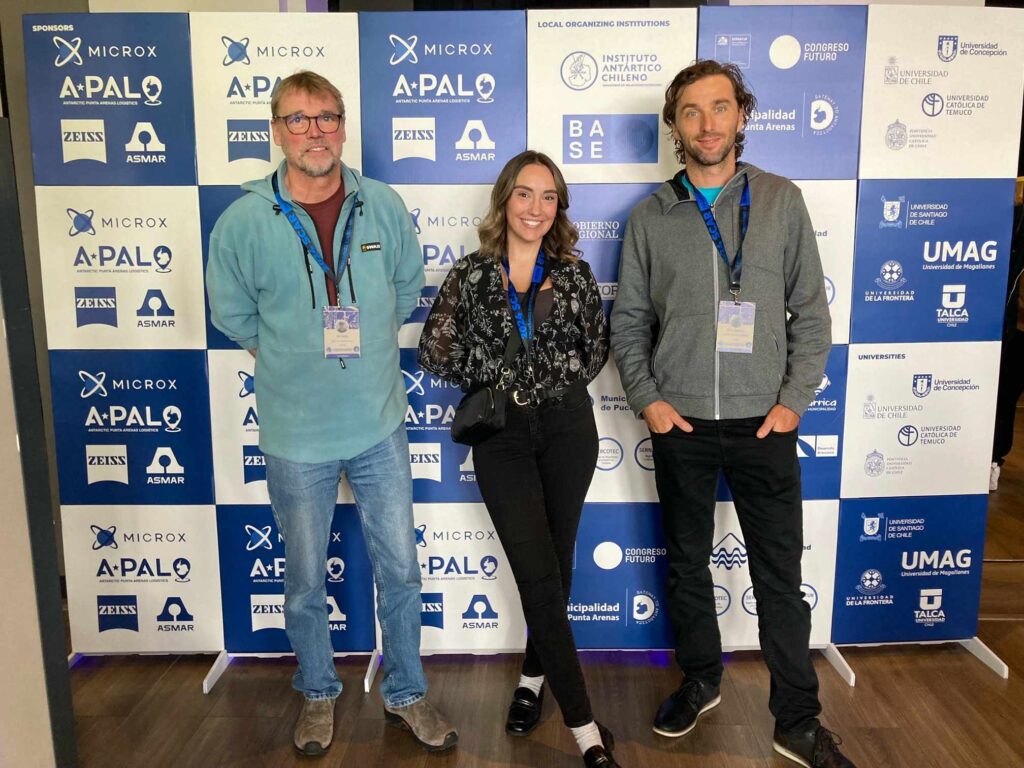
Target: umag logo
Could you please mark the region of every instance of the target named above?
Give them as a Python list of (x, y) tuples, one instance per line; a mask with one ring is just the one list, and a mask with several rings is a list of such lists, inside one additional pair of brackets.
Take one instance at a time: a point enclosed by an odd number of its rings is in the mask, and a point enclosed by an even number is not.
[(264, 456), (257, 445), (242, 445), (242, 454), (243, 478), (245, 484), (260, 481), (266, 481), (266, 460)]
[(440, 629), (444, 629), (444, 598), (443, 593), (437, 592), (431, 593), (421, 593), (421, 624), (425, 627), (432, 627)]
[(194, 621), (194, 616), (189, 612), (180, 596), (169, 596), (165, 601), (163, 608), (156, 618), (158, 631), (191, 631), (195, 628), (190, 624)]
[(128, 474), (127, 445), (85, 445), (87, 484), (90, 485), (101, 482), (113, 482), (128, 485)]
[(747, 550), (743, 541), (734, 534), (730, 532), (717, 543), (712, 552), (711, 561), (718, 569), (723, 567), (729, 570), (745, 566), (747, 562)]
[(251, 63), (248, 52), (248, 46), (251, 38), (246, 37), (236, 41), (226, 35), (221, 37), (221, 41), (225, 48), (225, 54), (222, 65), (226, 67), (237, 63), (247, 65)]
[(865, 595), (872, 595), (877, 594), (885, 589), (882, 573), (876, 569), (868, 569), (862, 573), (859, 582), (856, 586), (857, 591)]
[(269, 121), (264, 119), (248, 120), (229, 119), (226, 123), (228, 162), (232, 162), (243, 159), (270, 160), (270, 136)]
[(57, 54), (53, 65), (58, 68), (62, 67), (70, 63), (79, 66), (83, 66), (83, 61), (80, 51), (82, 41), (81, 37), (76, 37), (69, 41), (59, 36), (53, 36), (52, 41), (57, 49)]
[(86, 287), (75, 287), (75, 302), (77, 327), (82, 327), (88, 325), (106, 325), (117, 328), (117, 306), (116, 291), (114, 287)]
[(947, 63), (952, 61), (956, 58), (958, 50), (958, 35), (939, 35), (937, 41), (937, 55), (940, 60)]
[(560, 71), (562, 81), (569, 88), (576, 91), (580, 91), (588, 89), (596, 82), (598, 74), (598, 64), (592, 55), (583, 51), (574, 51), (567, 55), (563, 60)]
[(139, 632), (137, 595), (97, 595), (98, 632), (103, 632), (116, 629), (122, 629)]
[(431, 161), (436, 161), (436, 136), (435, 117), (392, 117), (393, 161), (414, 158), (420, 158)]
[(498, 629), (498, 614), (492, 607), (488, 597), (483, 594), (474, 594), (470, 599), (467, 609), (462, 613), (463, 629)]
[(438, 483), (442, 483), (441, 450), (441, 443), (409, 443), (409, 457), (413, 479), (431, 480)]
[(81, 160), (91, 160), (105, 164), (107, 160), (106, 155), (105, 124), (102, 119), (62, 119), (60, 124), (63, 164)]
[(93, 218), (96, 212), (91, 209), (84, 212), (79, 212), (72, 208), (67, 208), (66, 211), (72, 223), (68, 233), (72, 237), (82, 234), (96, 235), (96, 231), (93, 224)]
[(912, 380), (912, 390), (915, 397), (919, 398), (923, 398), (929, 395), (932, 390), (932, 384), (933, 378), (932, 374), (914, 374)]
[(106, 529), (94, 524), (89, 527), (95, 537), (92, 547), (92, 551), (108, 547), (112, 549), (118, 549), (118, 545), (116, 538), (117, 526), (113, 525)]
[(251, 628), (253, 632), (271, 629), (285, 629), (284, 600), (284, 594), (250, 594)]

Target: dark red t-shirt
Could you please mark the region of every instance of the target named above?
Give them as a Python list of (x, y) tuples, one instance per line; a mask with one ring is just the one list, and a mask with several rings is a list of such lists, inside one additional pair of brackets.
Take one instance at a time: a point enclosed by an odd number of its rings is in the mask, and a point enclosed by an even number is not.
[[(313, 220), (319, 241), (321, 254), (327, 264), (333, 272), (335, 267), (333, 245), (333, 235), (339, 219), (341, 210), (345, 197), (345, 186), (343, 178), (337, 191), (328, 198), (318, 203), (305, 203), (296, 201), (309, 215)], [(324, 275), (329, 299), (332, 305), (338, 305), (337, 288), (332, 280)], [(321, 271), (318, 265), (314, 265), (315, 270)]]

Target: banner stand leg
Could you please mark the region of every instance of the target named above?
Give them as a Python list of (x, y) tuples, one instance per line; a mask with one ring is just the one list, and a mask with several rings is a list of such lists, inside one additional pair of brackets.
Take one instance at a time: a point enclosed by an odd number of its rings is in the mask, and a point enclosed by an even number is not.
[(370, 693), (375, 676), (380, 666), (382, 656), (380, 650), (376, 648), (371, 652), (370, 659), (364, 679), (364, 693)]
[(836, 645), (830, 643), (821, 649), (824, 656), (832, 665), (840, 676), (850, 687), (854, 687), (856, 682), (856, 677), (855, 673), (845, 659)]
[(203, 681), (203, 694), (209, 694), (227, 668), (233, 657), (226, 651), (222, 650), (217, 657)]
[(976, 636), (969, 639), (957, 641), (963, 647), (1003, 679), (1008, 679), (1009, 673), (1008, 665), (1004, 662)]
[(73, 652), (68, 655), (68, 667), (69, 671), (82, 657), (82, 654), (75, 652)]

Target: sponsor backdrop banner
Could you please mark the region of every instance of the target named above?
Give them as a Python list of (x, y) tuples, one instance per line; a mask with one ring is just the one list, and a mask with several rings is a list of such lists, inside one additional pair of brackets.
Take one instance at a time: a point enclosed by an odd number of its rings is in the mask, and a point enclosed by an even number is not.
[(673, 147), (661, 118), (665, 87), (675, 74), (694, 59), (697, 16), (695, 9), (531, 11), (527, 15), (529, 66), (529, 147), (545, 152), (559, 163), (568, 182), (640, 182), (663, 181), (677, 170)]
[(744, 132), (747, 138), (743, 158), (758, 166), (794, 179), (854, 179), (856, 175), (865, 49), (867, 6), (833, 7), (811, 7), (741, 8), (705, 7), (700, 10), (699, 57), (734, 63), (742, 70), (757, 99), (757, 108), (750, 118)]
[[(833, 349), (797, 440), (805, 501), (804, 595), (812, 607), (814, 644), (970, 637), (975, 629), (1011, 203), (1021, 108), (1024, 13), (1015, 10), (818, 7), (677, 9), (454, 13), (29, 15), (24, 21), (34, 171), (73, 646), (85, 652), (288, 652), (283, 610), (284, 550), (268, 502), (253, 359), (211, 326), (203, 281), (210, 233), (222, 212), (243, 193), (238, 184), (266, 175), (282, 158), (271, 133), (270, 98), (277, 81), (301, 68), (317, 71), (337, 84), (346, 102), (344, 161), (397, 189), (420, 239), (427, 282), (418, 306), (400, 332), (422, 593), (423, 649), (430, 653), (521, 649), (526, 636), (516, 585), (477, 489), (472, 451), (449, 440), (460, 391), (419, 368), (414, 347), (438, 288), (457, 259), (474, 250), (493, 182), (507, 159), (528, 145), (551, 154), (565, 172), (581, 252), (595, 274), (607, 311), (616, 297), (622, 237), (632, 208), (679, 168), (661, 115), (665, 87), (698, 54), (737, 63), (752, 84), (760, 106), (747, 127), (746, 160), (797, 181), (813, 221), (833, 323)], [(580, 648), (671, 648), (665, 585), (666, 562), (649, 432), (627, 407), (616, 367), (610, 362), (590, 387), (601, 446), (580, 529), (569, 612)], [(338, 652), (370, 651), (376, 642), (371, 574), (351, 490), (341, 482), (325, 577), (332, 639)], [(726, 648), (756, 647), (756, 611), (743, 536), (723, 481), (711, 563)], [(987, 144), (966, 170), (953, 161), (981, 135)]]

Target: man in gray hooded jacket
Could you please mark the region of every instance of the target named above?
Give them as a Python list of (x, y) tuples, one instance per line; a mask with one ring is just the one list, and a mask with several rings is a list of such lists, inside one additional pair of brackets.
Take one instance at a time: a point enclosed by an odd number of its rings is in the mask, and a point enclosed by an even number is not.
[(678, 738), (694, 728), (700, 715), (718, 704), (723, 666), (710, 564), (718, 474), (725, 473), (745, 538), (757, 606), (761, 646), (772, 680), (769, 707), (776, 719), (774, 749), (806, 768), (851, 768), (834, 735), (819, 723), (818, 683), (809, 652), (810, 610), (801, 593), (802, 503), (796, 440), (798, 423), (820, 383), (831, 344), (831, 326), (815, 235), (800, 192), (792, 182), (736, 160), (742, 152), (744, 127), (756, 104), (736, 66), (701, 60), (680, 72), (667, 90), (663, 118), (671, 130), (683, 170), (633, 209), (624, 239), (617, 297), (611, 316), (611, 344), (630, 407), (645, 419), (652, 435), (656, 481), (662, 508), (669, 563), (668, 597), (683, 685), (662, 703), (654, 722), (655, 733)]

